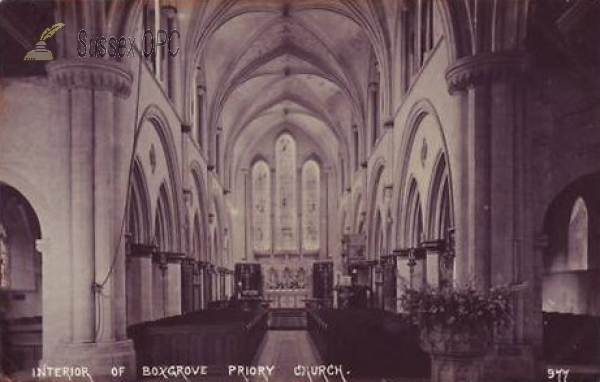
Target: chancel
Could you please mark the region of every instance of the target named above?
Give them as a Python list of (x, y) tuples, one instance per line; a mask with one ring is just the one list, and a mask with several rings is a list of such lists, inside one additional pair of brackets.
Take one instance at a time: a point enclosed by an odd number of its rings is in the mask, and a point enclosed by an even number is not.
[[(600, 244), (600, 2), (594, 0), (121, 0), (3, 0), (0, 4), (0, 377), (28, 380), (39, 370), (85, 370), (94, 381), (137, 380), (148, 370), (202, 370), (202, 379), (218, 381), (263, 370), (273, 382), (297, 380), (315, 371), (342, 371), (335, 378), (360, 381), (401, 380), (437, 382), (541, 381), (558, 376), (580, 381), (600, 380), (600, 258), (597, 249)], [(87, 36), (123, 36), (131, 53), (81, 58), (77, 36), (83, 29)], [(42, 32), (56, 23), (64, 24), (44, 46), (54, 55), (50, 62), (22, 61)], [(145, 37), (147, 30), (154, 36), (176, 36), (177, 54)]]

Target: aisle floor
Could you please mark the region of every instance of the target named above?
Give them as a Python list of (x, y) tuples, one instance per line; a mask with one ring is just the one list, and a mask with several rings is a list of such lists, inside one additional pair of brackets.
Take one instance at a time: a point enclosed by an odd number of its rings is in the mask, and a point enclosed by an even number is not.
[(268, 331), (257, 355), (255, 366), (275, 366), (274, 370), (268, 379), (263, 376), (251, 378), (250, 382), (428, 382), (424, 380), (393, 378), (375, 378), (353, 377), (350, 371), (344, 369), (342, 377), (339, 369), (330, 368), (329, 371), (335, 371), (335, 375), (319, 376), (319, 370), (312, 370), (315, 374), (307, 375), (302, 371), (308, 371), (310, 366), (320, 366), (322, 362), (316, 349), (307, 331), (301, 330), (286, 331), (279, 330), (275, 331)]

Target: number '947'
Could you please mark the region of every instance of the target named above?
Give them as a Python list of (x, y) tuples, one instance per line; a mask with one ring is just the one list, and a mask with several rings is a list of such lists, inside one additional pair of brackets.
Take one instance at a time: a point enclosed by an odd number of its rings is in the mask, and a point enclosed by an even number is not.
[(548, 379), (551, 380), (558, 382), (567, 382), (568, 377), (570, 370), (568, 369), (556, 369), (548, 368), (547, 371)]

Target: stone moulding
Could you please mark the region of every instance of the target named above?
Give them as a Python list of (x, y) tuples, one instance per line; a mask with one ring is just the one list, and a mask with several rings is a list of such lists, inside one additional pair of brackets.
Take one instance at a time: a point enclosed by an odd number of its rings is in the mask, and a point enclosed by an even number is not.
[(510, 81), (520, 78), (527, 72), (528, 64), (527, 56), (522, 52), (496, 52), (492, 53), (484, 53), (473, 56), (464, 57), (458, 60), (446, 70), (446, 79), (450, 93), (465, 90), (470, 86), (484, 84), (493, 82)]
[(48, 64), (47, 67), (48, 75), (52, 82), (68, 89), (77, 88), (83, 88), (93, 90), (109, 91), (113, 93), (117, 96), (126, 98), (130, 95), (131, 91), (133, 76), (122, 63), (113, 62), (105, 60), (93, 59), (72, 59), (74, 60), (55, 61)]

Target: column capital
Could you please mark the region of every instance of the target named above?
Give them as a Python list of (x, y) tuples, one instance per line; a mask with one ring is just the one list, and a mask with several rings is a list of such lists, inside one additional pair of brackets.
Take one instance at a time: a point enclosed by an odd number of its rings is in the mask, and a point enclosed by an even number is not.
[(450, 93), (464, 90), (471, 86), (499, 81), (512, 81), (524, 75), (528, 66), (528, 58), (524, 52), (490, 52), (461, 58), (448, 68), (446, 72), (446, 79)]
[(184, 259), (185, 259), (185, 255), (183, 253), (169, 252), (166, 255), (166, 260), (167, 264), (181, 264)]
[(86, 88), (92, 90), (100, 90), (109, 91), (117, 95), (125, 98), (129, 96), (131, 91), (133, 76), (123, 63), (116, 62), (105, 60), (89, 58), (82, 58), (78, 59), (64, 60), (50, 62), (47, 67), (50, 80), (62, 87), (70, 88)]

